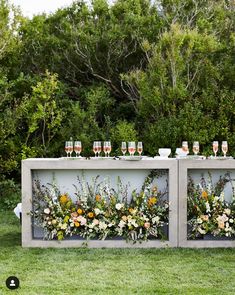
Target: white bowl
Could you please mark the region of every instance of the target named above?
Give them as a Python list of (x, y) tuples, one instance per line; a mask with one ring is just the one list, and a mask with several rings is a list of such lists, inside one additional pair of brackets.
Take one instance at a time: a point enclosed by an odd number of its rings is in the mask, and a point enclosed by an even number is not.
[(171, 151), (171, 149), (169, 148), (159, 148), (158, 152), (160, 156), (161, 157), (165, 157), (166, 158), (170, 155)]

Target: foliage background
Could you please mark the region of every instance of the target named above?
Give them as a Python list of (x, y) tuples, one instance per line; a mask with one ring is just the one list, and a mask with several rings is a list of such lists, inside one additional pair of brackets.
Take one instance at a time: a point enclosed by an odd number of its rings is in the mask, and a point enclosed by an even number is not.
[[(228, 140), (230, 155), (235, 155), (235, 35), (235, 5), (233, 0), (161, 0), (157, 1), (139, 0), (117, 0), (110, 7), (105, 0), (94, 0), (89, 8), (84, 1), (75, 1), (73, 5), (49, 15), (39, 15), (30, 20), (22, 16), (19, 10), (11, 5), (7, 0), (0, 0), (0, 182), (9, 181), (20, 181), (20, 160), (29, 157), (57, 157), (63, 155), (64, 141), (71, 137), (82, 140), (84, 148), (84, 155), (91, 155), (92, 140), (112, 139), (113, 153), (118, 152), (121, 140), (143, 140), (145, 154), (155, 155), (159, 147), (171, 147), (173, 150), (180, 145), (182, 140), (198, 140), (204, 153), (211, 154), (211, 141), (216, 140)], [(4, 199), (4, 192), (0, 197)]]

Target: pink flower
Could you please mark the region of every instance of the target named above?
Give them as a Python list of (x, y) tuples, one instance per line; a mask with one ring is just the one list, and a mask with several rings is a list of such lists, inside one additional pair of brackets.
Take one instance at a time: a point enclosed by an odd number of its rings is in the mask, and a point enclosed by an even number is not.
[(150, 223), (149, 222), (145, 222), (144, 225), (144, 226), (146, 229), (150, 227)]
[(82, 216), (78, 216), (77, 220), (80, 221), (81, 225), (85, 225), (87, 222), (86, 218), (85, 218)]

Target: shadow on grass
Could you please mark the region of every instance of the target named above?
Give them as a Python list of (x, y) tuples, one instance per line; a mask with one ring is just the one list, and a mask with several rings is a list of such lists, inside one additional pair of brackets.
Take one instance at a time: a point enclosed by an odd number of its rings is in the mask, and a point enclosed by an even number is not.
[(17, 246), (21, 246), (21, 233), (6, 233), (8, 234), (0, 235), (0, 248), (13, 247)]

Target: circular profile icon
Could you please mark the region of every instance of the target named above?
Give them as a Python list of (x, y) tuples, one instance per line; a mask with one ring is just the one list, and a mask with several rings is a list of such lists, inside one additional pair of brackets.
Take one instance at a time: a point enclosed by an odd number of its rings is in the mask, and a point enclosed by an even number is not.
[(17, 289), (19, 286), (19, 280), (18, 278), (14, 276), (9, 276), (11, 277), (8, 277), (6, 281), (6, 285), (8, 289)]

